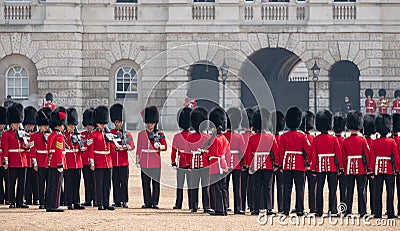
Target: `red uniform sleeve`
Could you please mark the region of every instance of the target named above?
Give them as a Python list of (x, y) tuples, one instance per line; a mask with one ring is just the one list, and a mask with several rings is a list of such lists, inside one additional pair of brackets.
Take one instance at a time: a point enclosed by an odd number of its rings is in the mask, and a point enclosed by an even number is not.
[(345, 142), (343, 141), (341, 149), (342, 149), (342, 157), (343, 157), (342, 159), (344, 168), (345, 168), (347, 164), (348, 154), (345, 146)]
[(310, 169), (311, 171), (315, 171), (317, 170), (316, 165), (317, 167), (317, 155), (316, 146), (316, 142), (313, 142), (312, 146), (311, 144), (311, 164)]
[(65, 164), (63, 163), (63, 159), (65, 148), (65, 143), (64, 139), (62, 135), (57, 135), (54, 140), (53, 142), (55, 142), (54, 147), (55, 151), (52, 158), (55, 158), (55, 160), (54, 160), (57, 166)]
[(1, 136), (1, 140), (3, 151), (3, 158), (2, 162), (6, 160), (4, 159), (6, 158), (8, 159), (9, 154), (8, 149), (9, 151), (8, 133), (3, 133), (2, 138)]
[(89, 159), (94, 159), (94, 146), (93, 141), (94, 143), (94, 136), (95, 132), (91, 132), (93, 133), (88, 134), (87, 141), (87, 152)]
[(136, 156), (136, 163), (139, 163), (140, 162), (141, 152), (142, 154), (142, 149), (143, 145), (142, 144), (143, 140), (143, 136), (141, 131), (138, 135), (137, 143)]
[(375, 154), (373, 154), (374, 156), (371, 161), (371, 154), (370, 147), (369, 147), (366, 139), (363, 139), (363, 151), (365, 155), (367, 163), (367, 165), (370, 169), (370, 171), (373, 171), (373, 167), (372, 169), (371, 166), (374, 166), (375, 162), (374, 164), (375, 156)]
[[(274, 157), (275, 159), (273, 164), (278, 164), (279, 166), (278, 162), (278, 159), (276, 158), (278, 155), (279, 150), (278, 149), (278, 145), (276, 140), (274, 136), (273, 139), (271, 150), (274, 154)], [(274, 169), (274, 166), (273, 167)]]
[(239, 151), (241, 154), (242, 158), (241, 160), (243, 164), (243, 166), (246, 166), (246, 160), (245, 156), (246, 157), (245, 153), (246, 151), (246, 147), (243, 136), (240, 135), (238, 142), (239, 142)]
[(171, 163), (172, 165), (176, 164), (177, 148), (176, 150), (177, 144), (177, 135), (175, 135), (173, 139), (172, 147), (171, 156)]
[(398, 147), (395, 141), (393, 139), (393, 148), (392, 153), (394, 157), (396, 171), (399, 173), (400, 173), (400, 158), (398, 150)]
[(311, 164), (312, 159), (311, 161), (312, 156), (311, 151), (311, 144), (309, 140), (306, 135), (304, 136), (303, 145), (304, 150), (306, 153), (308, 163), (309, 163)]
[(37, 138), (37, 136), (36, 135), (32, 137), (31, 135), (30, 142), (30, 151), (29, 149), (31, 159), (37, 158), (37, 156), (36, 149), (37, 151), (36, 144), (36, 136)]
[(126, 132), (126, 142), (127, 150), (130, 151), (134, 150), (135, 148), (134, 140), (132, 134), (130, 132)]
[(245, 162), (245, 166), (247, 166), (247, 167), (251, 166), (251, 165), (253, 158), (253, 152), (251, 143), (251, 139), (249, 138), (247, 146), (245, 153), (245, 158), (246, 158)]
[[(376, 155), (374, 142), (373, 142), (371, 147), (370, 148), (370, 155), (368, 155), (369, 157), (369, 161), (370, 159), (369, 163), (368, 168), (369, 166), (370, 171), (374, 172), (374, 168), (376, 161)], [(367, 160), (368, 162), (368, 159)]]
[(336, 157), (338, 161), (339, 167), (340, 169), (344, 169), (343, 160), (342, 148), (341, 147), (339, 144), (339, 141), (336, 137), (334, 144), (334, 148)]
[(160, 137), (162, 137), (164, 138), (160, 138), (160, 139), (159, 141), (162, 146), (163, 144), (165, 148), (160, 151), (167, 151), (167, 145), (165, 135), (166, 134), (162, 133), (161, 132)]
[(280, 142), (278, 148), (278, 162), (279, 166), (283, 166), (283, 162), (284, 150), (283, 139), (281, 138), (283, 138), (281, 135)]

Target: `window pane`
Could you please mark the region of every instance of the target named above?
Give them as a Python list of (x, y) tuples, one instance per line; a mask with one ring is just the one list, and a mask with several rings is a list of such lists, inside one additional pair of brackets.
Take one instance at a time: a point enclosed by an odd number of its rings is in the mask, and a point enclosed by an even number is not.
[(132, 83), (131, 86), (131, 91), (133, 92), (137, 92), (137, 84), (136, 83)]
[(28, 97), (29, 95), (29, 90), (25, 88), (26, 89), (22, 89), (22, 96), (24, 97)]
[(123, 84), (122, 83), (118, 83), (117, 86), (117, 91), (123, 91)]

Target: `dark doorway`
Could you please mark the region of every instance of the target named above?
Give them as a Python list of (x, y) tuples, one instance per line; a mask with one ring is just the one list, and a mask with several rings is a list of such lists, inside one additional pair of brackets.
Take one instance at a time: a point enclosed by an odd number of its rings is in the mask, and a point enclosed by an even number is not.
[(191, 65), (190, 69), (188, 70), (188, 74), (191, 79), (187, 95), (189, 98), (196, 99), (198, 105), (206, 108), (209, 110), (219, 105), (219, 81), (218, 83), (219, 72), (218, 68), (212, 63), (208, 61), (202, 60), (204, 61), (199, 61)]
[(360, 72), (357, 66), (353, 62), (347, 61), (339, 61), (334, 64), (331, 68), (329, 72), (330, 82), (330, 108), (332, 112), (341, 112), (344, 104), (344, 100), (345, 96), (348, 96), (352, 105), (353, 110), (360, 110), (360, 84), (359, 80)]
[[(259, 83), (253, 81), (255, 75), (261, 75), (251, 70), (251, 62), (256, 66), (266, 81), (272, 94), (272, 99), (267, 99), (270, 101), (274, 101), (276, 110), (280, 110), (285, 113), (288, 108), (295, 105), (303, 110), (309, 110), (309, 87), (308, 76), (299, 78), (289, 78), (292, 71), (302, 60), (295, 54), (288, 50), (281, 48), (266, 48), (258, 51), (249, 56), (248, 61), (243, 64), (241, 70), (241, 76), (245, 83), (242, 82), (241, 87), (241, 96), (242, 104), (246, 107), (251, 107), (259, 104), (255, 99), (255, 94), (259, 94), (262, 90), (258, 88)], [(274, 102), (262, 102), (263, 105), (268, 105)], [(268, 95), (268, 93), (261, 92), (263, 94)], [(250, 88), (253, 89), (251, 92)]]

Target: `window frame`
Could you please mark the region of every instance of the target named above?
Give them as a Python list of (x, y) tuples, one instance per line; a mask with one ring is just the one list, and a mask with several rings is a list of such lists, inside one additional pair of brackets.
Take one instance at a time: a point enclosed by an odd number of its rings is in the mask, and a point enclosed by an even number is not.
[[(122, 65), (117, 68), (116, 69), (114, 76), (114, 88), (115, 86), (114, 93), (114, 100), (136, 99), (137, 99), (138, 93), (138, 71), (135, 67), (127, 65)], [(119, 79), (118, 74), (123, 68), (129, 68), (135, 72), (135, 75), (130, 77), (129, 86), (131, 89), (130, 91), (118, 91), (118, 82), (119, 84), (118, 77)], [(132, 91), (131, 84), (132, 84), (132, 79), (135, 79), (136, 81), (136, 91)], [(123, 88), (124, 88), (125, 83), (126, 85), (125, 80), (124, 74), (123, 72), (123, 76), (121, 76)], [(118, 97), (118, 95), (122, 95), (125, 97)]]
[[(30, 74), (27, 68), (26, 68), (21, 65), (12, 65), (6, 70), (5, 77), (5, 98), (7, 95), (11, 95), (13, 99), (20, 100), (24, 100), (29, 99), (30, 91)], [(14, 73), (14, 76), (10, 77), (9, 74), (11, 70), (16, 68), (17, 67), (18, 67), (24, 70), (27, 74), (26, 76), (21, 78), (21, 85), (18, 86), (18, 87), (21, 91), (21, 95), (20, 96), (16, 96), (15, 94), (15, 90), (17, 89), (15, 82), (17, 78), (16, 78)], [(12, 95), (9, 91), (9, 80), (11, 77), (14, 81), (14, 86), (12, 87), (14, 91)], [(28, 90), (27, 91), (27, 97), (23, 96), (22, 91), (24, 89)], [(27, 85), (25, 88), (22, 83), (23, 79), (26, 79), (27, 81)]]

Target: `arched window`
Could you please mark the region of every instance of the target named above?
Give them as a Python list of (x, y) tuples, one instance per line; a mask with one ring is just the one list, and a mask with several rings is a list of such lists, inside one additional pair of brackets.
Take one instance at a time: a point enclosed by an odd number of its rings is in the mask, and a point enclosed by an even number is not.
[(132, 67), (127, 66), (123, 66), (118, 69), (117, 70), (115, 76), (115, 85), (116, 99), (135, 98), (137, 98), (138, 89), (137, 84), (137, 74), (136, 70)]
[(26, 69), (20, 66), (13, 66), (7, 70), (6, 75), (6, 95), (10, 95), (14, 99), (28, 99), (29, 95), (29, 74)]

